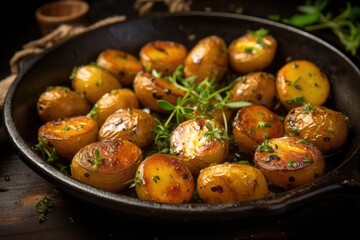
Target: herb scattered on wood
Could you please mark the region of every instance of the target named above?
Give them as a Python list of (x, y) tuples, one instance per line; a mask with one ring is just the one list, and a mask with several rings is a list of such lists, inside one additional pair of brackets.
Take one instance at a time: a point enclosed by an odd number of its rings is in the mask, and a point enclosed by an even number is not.
[[(277, 20), (293, 26), (301, 28), (308, 31), (312, 31), (324, 29), (329, 29), (335, 34), (344, 48), (354, 56), (356, 55), (360, 45), (360, 6), (352, 6), (350, 2), (346, 2), (346, 7), (339, 15), (335, 16), (330, 12), (324, 13), (329, 1), (327, 0), (321, 0), (311, 1), (307, 0), (304, 4), (297, 7), (299, 13), (292, 16), (288, 19), (282, 19), (279, 16)], [(270, 19), (275, 20), (275, 18), (269, 16)]]
[(45, 221), (47, 219), (46, 216), (49, 212), (51, 212), (54, 206), (54, 205), (51, 200), (52, 199), (46, 198), (48, 197), (43, 197), (37, 204), (36, 206), (36, 210), (38, 214), (38, 219), (40, 224), (41, 223)]

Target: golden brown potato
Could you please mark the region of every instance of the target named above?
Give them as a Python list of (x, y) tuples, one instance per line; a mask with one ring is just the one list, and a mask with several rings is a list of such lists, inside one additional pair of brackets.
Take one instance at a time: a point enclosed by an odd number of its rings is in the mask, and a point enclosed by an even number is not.
[(138, 72), (142, 70), (142, 66), (140, 60), (136, 57), (128, 53), (115, 49), (106, 49), (101, 52), (98, 57), (96, 63), (101, 67), (105, 69), (116, 76), (117, 76), (122, 86), (132, 86), (135, 77)]
[(325, 168), (325, 161), (322, 154), (318, 148), (305, 140), (295, 137), (286, 137), (274, 138), (264, 142), (263, 144), (258, 147), (255, 153), (254, 158), (255, 165), (263, 172), (268, 182), (285, 189), (290, 189), (310, 183), (324, 174)]
[(229, 56), (229, 61), (230, 65), (237, 73), (241, 74), (245, 74), (254, 71), (262, 71), (271, 64), (274, 58), (277, 48), (277, 42), (275, 38), (269, 34), (267, 30), (263, 29), (259, 29), (259, 30), (248, 33), (236, 39), (231, 42), (228, 48)]
[(86, 115), (90, 109), (90, 105), (84, 97), (67, 87), (59, 86), (49, 87), (41, 94), (37, 102), (37, 111), (41, 120), (44, 122), (55, 120), (62, 118), (74, 116)]
[(222, 38), (218, 36), (213, 35), (204, 38), (199, 41), (191, 50), (187, 56), (184, 63), (184, 73), (185, 77), (189, 77), (196, 76), (195, 84), (202, 81), (206, 78), (212, 79), (214, 78), (219, 82), (227, 71), (228, 66), (227, 53), (227, 47), (225, 42)]
[(167, 112), (158, 105), (157, 101), (161, 99), (161, 100), (165, 100), (175, 105), (178, 97), (183, 97), (185, 94), (185, 92), (178, 88), (170, 82), (162, 78), (156, 77), (149, 73), (139, 73), (136, 77), (134, 83), (134, 90), (137, 97), (142, 105), (146, 107), (157, 112), (163, 113)]
[(135, 94), (132, 90), (126, 88), (111, 90), (111, 92), (104, 94), (96, 103), (89, 114), (93, 118), (97, 121), (99, 128), (100, 128), (108, 117), (118, 109), (129, 108), (139, 108), (139, 103), (137, 98)]
[(290, 136), (296, 136), (306, 140), (318, 147), (323, 154), (331, 153), (341, 148), (347, 140), (348, 132), (347, 117), (341, 113), (322, 106), (306, 104), (303, 106), (291, 109), (285, 118), (284, 123), (285, 133)]
[(85, 65), (79, 67), (73, 71), (72, 77), (72, 88), (77, 92), (84, 95), (87, 100), (92, 104), (95, 104), (105, 93), (109, 92), (114, 89), (123, 88), (119, 81), (116, 77), (106, 70), (98, 66), (92, 65)]
[(47, 144), (46, 148), (51, 151), (54, 146), (58, 156), (67, 160), (71, 161), (74, 156), (80, 149), (86, 145), (96, 141), (97, 138), (98, 128), (97, 124), (95, 120), (89, 117), (85, 116), (75, 116), (51, 121), (44, 124), (38, 129), (38, 138), (39, 142), (44, 140)]
[(154, 140), (154, 136), (151, 131), (153, 129), (156, 127), (156, 123), (154, 117), (148, 113), (140, 109), (120, 109), (110, 115), (101, 127), (98, 134), (98, 140), (109, 139), (127, 140), (132, 142), (141, 148), (149, 144)]
[(275, 113), (271, 111), (263, 106), (259, 105), (253, 105), (239, 109), (235, 117), (233, 124), (233, 132), (234, 140), (239, 149), (240, 150), (248, 154), (253, 154), (257, 147), (259, 145), (266, 139), (280, 137), (284, 136), (284, 129), (283, 124)]
[(330, 92), (330, 83), (326, 75), (320, 70), (318, 66), (311, 62), (307, 60), (294, 60), (286, 64), (278, 71), (276, 81), (276, 85), (279, 99), (282, 104), (288, 109), (299, 106), (303, 105), (305, 103), (310, 103), (316, 105), (320, 105), (324, 104), (328, 97)]
[(184, 162), (191, 171), (193, 175), (199, 175), (200, 170), (214, 163), (220, 163), (224, 162), (227, 156), (229, 148), (229, 142), (227, 134), (222, 126), (219, 122), (209, 119), (190, 119), (178, 125), (170, 137), (170, 153), (171, 153), (182, 158)]
[(140, 51), (140, 59), (142, 64), (146, 71), (150, 72), (154, 69), (163, 74), (167, 75), (171, 75), (179, 65), (183, 64), (184, 60), (187, 55), (187, 49), (183, 44), (171, 41), (163, 41), (157, 40), (159, 41), (155, 41), (149, 42), (142, 47)]
[(163, 203), (170, 203), (177, 204), (189, 202), (192, 198), (195, 187), (195, 182), (191, 173), (184, 163), (178, 158), (172, 155), (160, 154), (155, 154), (146, 158), (140, 165), (137, 171), (135, 179), (135, 187), (137, 195), (139, 199)]
[(143, 158), (141, 149), (132, 143), (127, 141), (113, 140), (103, 140), (105, 141), (95, 142), (83, 147), (73, 158), (70, 166), (71, 170), (71, 175), (74, 179), (99, 189), (112, 192), (118, 192), (130, 185), (136, 173), (138, 167)]
[(224, 162), (226, 163), (211, 166), (202, 170), (197, 179), (197, 192), (201, 200), (206, 203), (216, 204), (219, 203), (235, 202), (247, 200), (254, 200), (268, 197), (269, 193), (267, 182), (264, 176), (260, 170), (250, 165), (232, 163)]
[(275, 80), (275, 76), (270, 73), (262, 72), (252, 72), (236, 80), (236, 81), (231, 91), (231, 95), (230, 99), (232, 102), (241, 101), (245, 101), (253, 103), (253, 104), (262, 105), (268, 108), (268, 109), (272, 109), (275, 105), (277, 101), (277, 96)]

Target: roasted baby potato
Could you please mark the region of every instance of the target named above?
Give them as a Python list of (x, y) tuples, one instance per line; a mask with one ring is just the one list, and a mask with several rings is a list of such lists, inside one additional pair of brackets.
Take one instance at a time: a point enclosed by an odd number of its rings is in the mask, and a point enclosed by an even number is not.
[(223, 127), (219, 122), (209, 119), (200, 118), (198, 119), (190, 119), (178, 125), (172, 133), (170, 140), (170, 153), (175, 155), (181, 157), (186, 165), (195, 176), (199, 174), (200, 170), (207, 167), (211, 164), (224, 162), (227, 156), (229, 148), (229, 141), (228, 136)]
[(279, 100), (288, 109), (300, 106), (307, 102), (315, 105), (320, 105), (324, 104), (328, 97), (330, 92), (330, 83), (326, 75), (314, 63), (307, 60), (294, 60), (286, 64), (278, 71), (276, 79), (276, 84)]
[(106, 49), (101, 52), (98, 56), (96, 62), (99, 66), (105, 69), (116, 76), (119, 80), (122, 85), (127, 87), (132, 86), (135, 77), (138, 72), (142, 70), (142, 64), (138, 58), (128, 53), (115, 49)]
[(97, 124), (95, 120), (89, 117), (85, 116), (76, 116), (50, 121), (42, 125), (38, 130), (38, 141), (46, 143), (46, 148), (51, 151), (55, 148), (57, 155), (61, 158), (71, 161), (74, 156), (80, 149), (86, 145), (96, 141), (97, 138), (98, 128)]
[(179, 65), (182, 65), (187, 55), (187, 49), (183, 44), (171, 41), (163, 41), (157, 40), (159, 41), (155, 41), (149, 42), (142, 47), (139, 53), (141, 62), (146, 71), (149, 72), (154, 69), (159, 72), (165, 75), (171, 75)]
[(293, 137), (283, 136), (285, 137), (269, 139), (258, 147), (254, 155), (255, 166), (261, 170), (265, 176), (268, 182), (278, 187), (286, 189), (290, 189), (310, 183), (324, 174), (325, 168), (325, 161), (321, 152), (317, 147), (303, 139)]
[(245, 153), (252, 155), (256, 149), (265, 139), (281, 137), (284, 136), (284, 129), (283, 124), (275, 113), (271, 111), (265, 107), (261, 105), (252, 105), (239, 109), (234, 119), (233, 124), (233, 134), (234, 140), (239, 149)]
[(348, 118), (341, 113), (322, 106), (318, 106), (309, 104), (303, 106), (291, 109), (285, 118), (284, 123), (285, 133), (290, 136), (296, 136), (310, 142), (320, 149), (320, 151), (324, 154), (330, 153), (340, 149), (346, 141), (348, 134), (348, 126), (347, 124)]
[(157, 101), (161, 99), (161, 100), (165, 100), (175, 105), (178, 97), (183, 97), (185, 94), (185, 92), (178, 88), (173, 84), (164, 78), (156, 77), (149, 73), (139, 73), (136, 77), (134, 83), (134, 90), (137, 97), (141, 104), (146, 107), (157, 112), (163, 113), (168, 112), (163, 109), (158, 105)]
[(144, 200), (162, 203), (171, 203), (175, 204), (186, 203), (192, 199), (195, 187), (195, 181), (190, 171), (182, 161), (177, 157), (165, 154), (155, 154), (146, 158), (140, 165), (136, 173), (135, 184), (136, 193), (139, 199)]
[(127, 108), (139, 108), (139, 102), (133, 90), (126, 88), (122, 88), (124, 89), (119, 89), (111, 90), (111, 92), (105, 94), (96, 102), (91, 111), (89, 115), (97, 121), (99, 128), (100, 128), (107, 118), (118, 109)]
[(268, 109), (272, 109), (275, 105), (277, 101), (277, 96), (275, 80), (275, 76), (270, 73), (264, 72), (253, 72), (245, 75), (235, 80), (235, 83), (231, 91), (231, 95), (230, 99), (232, 102), (241, 101), (245, 101), (253, 103), (253, 104), (262, 105), (268, 108)]
[(246, 74), (253, 71), (261, 71), (268, 67), (272, 62), (274, 58), (277, 48), (277, 42), (274, 37), (269, 34), (267, 30), (262, 28), (256, 31), (252, 31), (236, 39), (231, 42), (228, 48), (229, 63), (233, 70), (240, 74)]
[(149, 144), (154, 140), (154, 136), (151, 131), (153, 129), (156, 127), (156, 123), (154, 117), (148, 113), (140, 109), (129, 108), (127, 109), (120, 109), (115, 112), (109, 116), (101, 127), (98, 133), (98, 140), (109, 139), (127, 140), (134, 143), (136, 145), (141, 148)]
[(73, 72), (71, 76), (72, 82), (72, 88), (77, 92), (84, 95), (87, 100), (92, 104), (95, 104), (105, 93), (109, 92), (114, 89), (122, 88), (122, 85), (116, 77), (106, 70), (98, 66), (88, 64), (90, 65), (84, 65), (77, 68), (74, 68)]
[(260, 170), (250, 165), (224, 162), (224, 163), (207, 167), (201, 171), (197, 179), (197, 192), (201, 200), (206, 203), (216, 204), (220, 203), (235, 202), (247, 200), (254, 200), (268, 197), (269, 193), (267, 182), (264, 176)]
[(48, 87), (40, 96), (37, 102), (37, 111), (41, 120), (44, 122), (55, 120), (62, 118), (74, 116), (86, 115), (90, 109), (90, 105), (84, 97), (67, 87), (61, 86), (57, 86), (53, 87)]
[(105, 140), (98, 142), (94, 142), (83, 147), (73, 158), (70, 167), (71, 171), (71, 175), (74, 179), (99, 189), (111, 192), (118, 192), (129, 186), (135, 175), (137, 169), (140, 163), (144, 159), (140, 148), (128, 141), (112, 140)]
[(222, 38), (218, 36), (213, 35), (204, 38), (199, 41), (191, 50), (187, 56), (184, 63), (184, 73), (185, 77), (189, 77), (196, 76), (195, 83), (202, 82), (205, 78), (214, 79), (219, 82), (227, 71), (228, 66), (227, 51), (227, 47), (225, 42)]

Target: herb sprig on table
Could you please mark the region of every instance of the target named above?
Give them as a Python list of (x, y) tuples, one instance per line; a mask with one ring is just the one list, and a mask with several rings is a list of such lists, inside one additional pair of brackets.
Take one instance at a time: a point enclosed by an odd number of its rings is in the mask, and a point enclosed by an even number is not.
[[(283, 22), (296, 27), (302, 28), (307, 31), (311, 31), (323, 29), (330, 29), (338, 38), (340, 42), (346, 50), (355, 56), (360, 46), (360, 6), (352, 6), (350, 2), (346, 2), (346, 7), (339, 15), (335, 16), (330, 12), (323, 13), (328, 5), (328, 0), (319, 0), (313, 1), (307, 0), (304, 4), (297, 7), (299, 13), (292, 16), (288, 19), (282, 19)], [(278, 19), (274, 18), (275, 14), (268, 17), (273, 20), (279, 20), (282, 18), (278, 16)]]
[(36, 210), (38, 214), (38, 219), (40, 224), (46, 220), (46, 215), (50, 212), (52, 211), (54, 205), (51, 200), (52, 199), (46, 198), (48, 197), (44, 197), (37, 203), (36, 208)]

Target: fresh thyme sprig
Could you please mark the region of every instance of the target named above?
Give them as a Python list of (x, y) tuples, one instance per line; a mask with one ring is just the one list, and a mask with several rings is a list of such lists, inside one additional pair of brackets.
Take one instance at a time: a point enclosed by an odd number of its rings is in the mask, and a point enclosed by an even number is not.
[(67, 170), (67, 166), (60, 161), (59, 162), (59, 157), (57, 154), (55, 147), (52, 147), (51, 151), (47, 149), (48, 144), (47, 140), (44, 138), (40, 138), (38, 142), (38, 143), (33, 146), (33, 149), (41, 155), (41, 157), (47, 160), (47, 162), (51, 164), (60, 170), (60, 172), (65, 173), (63, 174), (68, 174)]
[(93, 154), (94, 158), (90, 157), (87, 158), (88, 161), (93, 164), (92, 167), (93, 170), (96, 171), (98, 170), (98, 165), (99, 163), (103, 163), (104, 162), (104, 158), (100, 158), (100, 153), (98, 149), (94, 149), (93, 152)]
[(37, 144), (33, 146), (33, 149), (39, 153), (43, 158), (47, 159), (47, 162), (52, 163), (56, 162), (58, 159), (58, 155), (57, 155), (55, 147), (54, 146), (50, 152), (46, 147), (48, 143), (46, 139), (44, 138), (40, 138), (38, 143)]
[(210, 122), (206, 121), (205, 125), (208, 130), (207, 132), (203, 134), (203, 138), (204, 137), (207, 139), (209, 139), (213, 137), (220, 141), (220, 142), (224, 142), (224, 140), (229, 140), (229, 136), (228, 136), (227, 132), (226, 132), (222, 129), (218, 127), (213, 127)]
[(335, 17), (334, 18), (330, 12), (322, 13), (328, 4), (328, 0), (321, 0), (311, 1), (307, 0), (305, 4), (297, 7), (299, 14), (294, 14), (291, 18), (287, 19), (282, 19), (282, 21), (290, 25), (302, 28), (308, 31), (311, 31), (323, 29), (330, 29), (338, 38), (340, 42), (344, 47), (346, 51), (348, 51), (355, 56), (360, 46), (360, 24), (358, 20), (360, 17), (360, 6), (352, 6), (350, 2), (346, 2), (346, 8), (340, 14)]

